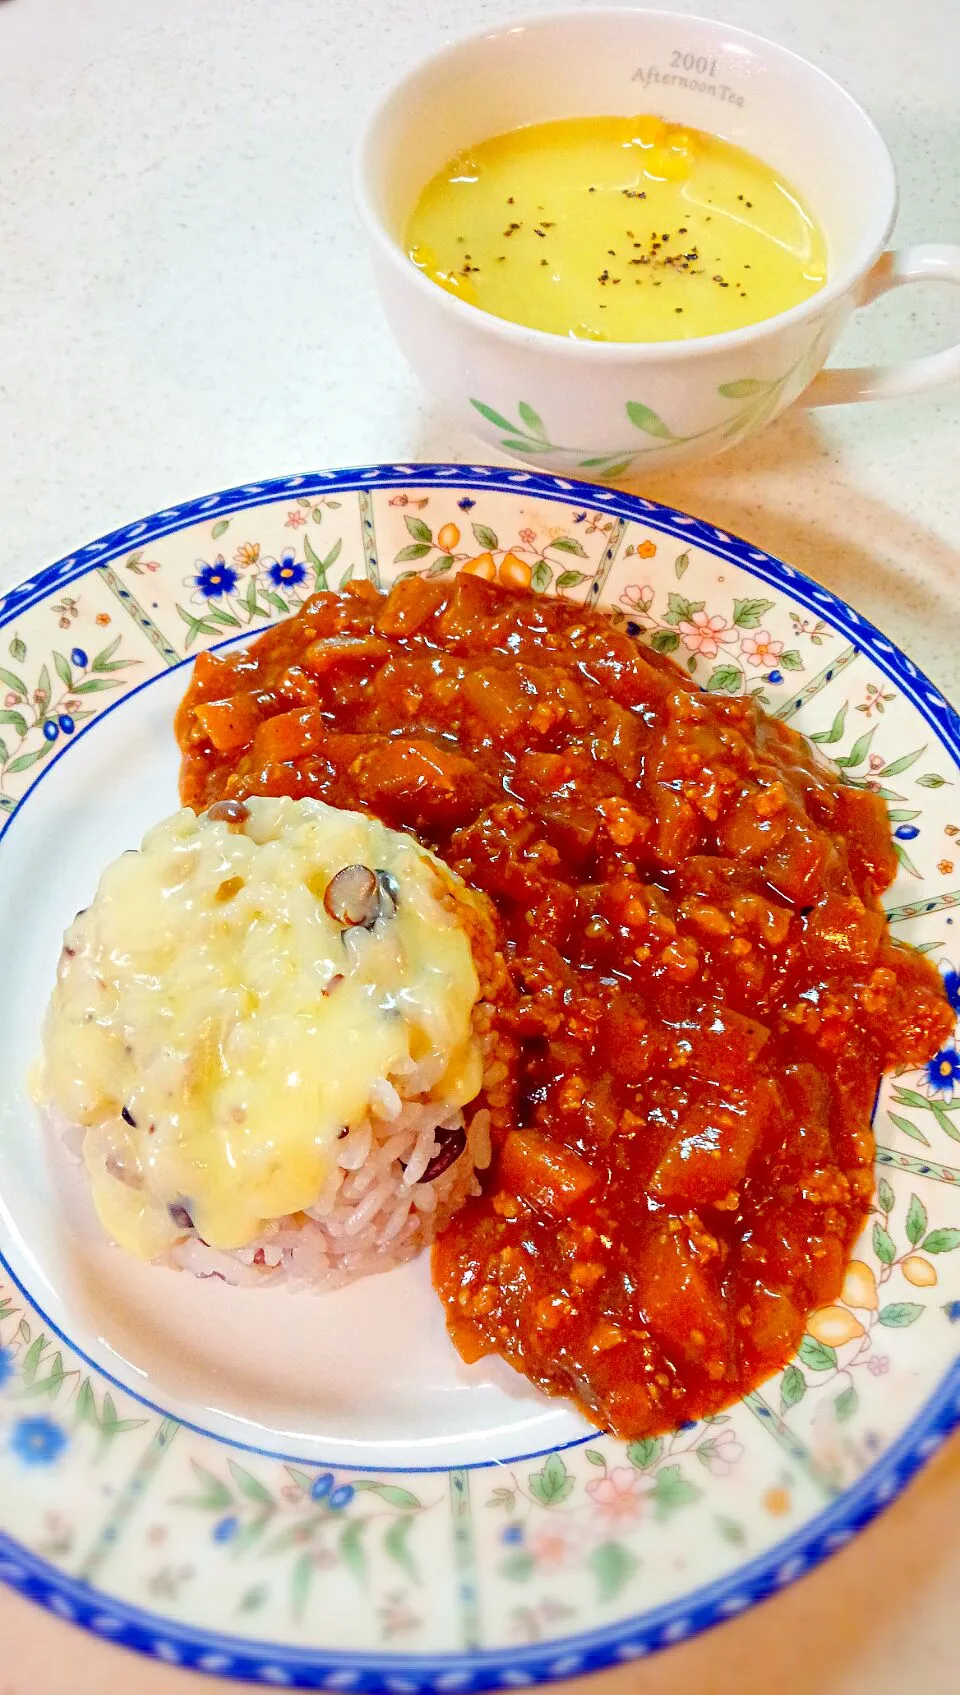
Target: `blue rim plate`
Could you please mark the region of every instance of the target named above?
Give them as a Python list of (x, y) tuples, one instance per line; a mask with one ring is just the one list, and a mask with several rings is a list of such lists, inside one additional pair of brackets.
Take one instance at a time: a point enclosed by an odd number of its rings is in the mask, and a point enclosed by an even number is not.
[(268, 480), (172, 507), (88, 545), (0, 598), (0, 949), (5, 989), (0, 1041), (0, 1579), (93, 1633), (168, 1662), (276, 1687), (452, 1692), (567, 1678), (640, 1657), (744, 1611), (841, 1547), (893, 1497), (960, 1419), (956, 1321), (960, 1320), (960, 1116), (960, 1055), (954, 1038), (928, 1067), (886, 1079), (877, 1101), (878, 1201), (837, 1304), (813, 1316), (799, 1354), (781, 1375), (717, 1419), (631, 1446), (597, 1434), (523, 1385), (452, 1360), (421, 1265), (322, 1299), (244, 1294), (121, 1264), (45, 1162), (25, 1079), (62, 930), (109, 855), (176, 803), (172, 714), (197, 651), (238, 641), (293, 611), (314, 590), (364, 576), (385, 586), (404, 570), (442, 578), (480, 554), (537, 590), (600, 606), (714, 692), (752, 695), (806, 732), (852, 781), (885, 798), (902, 869), (887, 908), (896, 933), (928, 951), (960, 1007), (954, 915), (960, 906), (960, 719), (911, 661), (849, 606), (787, 565), (699, 519), (612, 490), (499, 467), (377, 466)]

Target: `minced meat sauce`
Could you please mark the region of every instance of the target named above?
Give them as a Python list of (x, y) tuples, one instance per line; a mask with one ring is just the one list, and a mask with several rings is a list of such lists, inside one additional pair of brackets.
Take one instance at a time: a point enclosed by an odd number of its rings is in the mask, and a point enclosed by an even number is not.
[(447, 583), (409, 577), (384, 597), (366, 582), (313, 597), (296, 616), (222, 658), (201, 654), (177, 721), (184, 802), (199, 809), (225, 797), (310, 794), (411, 830), (493, 901), (500, 915), (515, 994), (500, 1015), (522, 1044), (517, 1123), (502, 1136), (482, 1193), (453, 1220), (434, 1251), (434, 1277), (456, 1346), (467, 1361), (496, 1351), (547, 1392), (571, 1397), (594, 1421), (634, 1438), (712, 1413), (756, 1386), (791, 1357), (812, 1309), (834, 1300), (873, 1194), (872, 1106), (883, 1069), (921, 1063), (947, 1038), (953, 1020), (935, 968), (891, 938), (878, 901), (897, 867), (882, 801), (824, 771), (801, 736), (750, 701), (702, 693), (674, 666), (585, 608), (462, 575)]

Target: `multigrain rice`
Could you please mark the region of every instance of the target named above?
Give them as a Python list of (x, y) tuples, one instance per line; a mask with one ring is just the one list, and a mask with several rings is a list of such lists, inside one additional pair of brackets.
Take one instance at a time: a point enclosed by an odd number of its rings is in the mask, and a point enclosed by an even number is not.
[[(513, 1105), (515, 1046), (498, 1016), (512, 992), (491, 906), (413, 839), (361, 814), (340, 812), (316, 801), (254, 799), (230, 816), (179, 814), (106, 872), (97, 896), (68, 932), (45, 1032), (45, 1102), (66, 1140), (83, 1155), (104, 1227), (124, 1246), (159, 1263), (241, 1285), (286, 1284), (325, 1290), (407, 1261), (430, 1243), (478, 1185)], [(385, 892), (359, 908), (367, 885)], [(288, 1086), (300, 1091), (289, 1117)], [(340, 1115), (346, 1085), (353, 1106)]]

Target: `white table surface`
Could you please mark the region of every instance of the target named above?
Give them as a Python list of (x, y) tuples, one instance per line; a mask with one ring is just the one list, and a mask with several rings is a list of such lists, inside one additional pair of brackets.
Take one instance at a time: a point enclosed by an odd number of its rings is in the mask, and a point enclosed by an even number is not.
[[(408, 63), (458, 33), (539, 8), (532, 0), (228, 0), (0, 0), (0, 589), (103, 531), (183, 497), (265, 475), (380, 459), (471, 459), (478, 450), (416, 387), (382, 324), (362, 257), (351, 203), (349, 160), (362, 115), (374, 92)], [(829, 584), (896, 637), (954, 699), (960, 698), (960, 404), (956, 390), (938, 397), (789, 417), (728, 458), (646, 482), (643, 490), (735, 529)], [(852, 1547), (776, 1601), (700, 1640), (592, 1683), (619, 1694), (777, 1695), (951, 1695), (960, 1685), (960, 1444), (954, 1443), (893, 1508)], [(890, 143), (901, 180), (900, 241), (960, 239), (960, 4), (944, 0), (712, 0), (712, 12), (785, 42), (829, 69), (868, 105)], [(131, 1659), (0, 1592), (0, 1695), (183, 1695), (239, 1688)], [(852, 360), (901, 357), (960, 338), (960, 291), (930, 285), (876, 306), (849, 331), (843, 351)], [(706, 11), (709, 0), (671, 8)]]

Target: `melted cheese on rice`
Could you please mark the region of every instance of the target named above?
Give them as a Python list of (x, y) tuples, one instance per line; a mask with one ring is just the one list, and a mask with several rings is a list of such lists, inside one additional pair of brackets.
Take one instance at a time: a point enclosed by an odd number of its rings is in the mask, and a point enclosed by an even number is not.
[[(268, 1221), (310, 1208), (328, 1176), (339, 1135), (379, 1110), (388, 1119), (397, 1094), (437, 1103), (438, 1119), (466, 1105), (480, 1090), (483, 1066), (471, 1016), (480, 992), (471, 945), (456, 908), (475, 897), (417, 842), (365, 816), (313, 801), (250, 799), (247, 820), (238, 826), (182, 811), (150, 832), (140, 851), (120, 857), (105, 873), (94, 901), (69, 929), (45, 1029), (42, 1094), (67, 1119), (86, 1128), (84, 1154), (101, 1222), (120, 1245), (147, 1260), (167, 1251), (184, 1233), (170, 1209), (185, 1208), (203, 1241), (227, 1251), (252, 1245)], [(370, 929), (341, 927), (325, 910), (322, 894), (338, 870), (355, 863), (392, 874), (399, 898)]]

